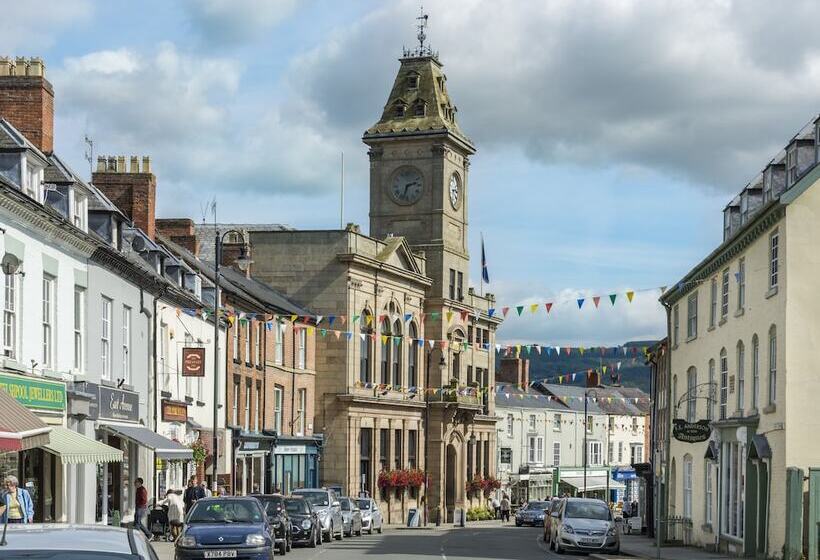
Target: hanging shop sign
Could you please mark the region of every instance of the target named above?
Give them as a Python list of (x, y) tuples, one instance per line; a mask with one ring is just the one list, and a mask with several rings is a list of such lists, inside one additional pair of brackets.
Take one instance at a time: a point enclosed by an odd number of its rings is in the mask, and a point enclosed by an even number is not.
[(4, 391), (28, 408), (35, 409), (64, 411), (66, 407), (66, 389), (64, 383), (31, 378), (26, 376), (16, 375), (0, 374), (0, 390)]
[(187, 403), (183, 402), (164, 399), (161, 403), (162, 420), (166, 422), (172, 422), (185, 423), (188, 417), (187, 412)]
[(205, 348), (197, 347), (184, 347), (182, 353), (182, 377), (205, 377)]
[(680, 441), (688, 443), (697, 443), (707, 441), (710, 436), (712, 431), (709, 420), (702, 420), (695, 422), (691, 422), (681, 419), (673, 419), (673, 437)]
[(100, 385), (98, 388), (99, 392), (98, 405), (98, 415), (99, 419), (135, 422), (139, 422), (139, 397), (138, 393), (104, 386)]

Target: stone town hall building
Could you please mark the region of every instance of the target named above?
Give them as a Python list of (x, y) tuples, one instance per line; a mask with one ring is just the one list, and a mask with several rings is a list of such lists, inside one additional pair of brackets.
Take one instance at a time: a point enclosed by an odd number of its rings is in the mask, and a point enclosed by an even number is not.
[[(322, 480), (352, 496), (368, 493), (381, 500), (392, 522), (403, 521), (408, 508), (428, 506), (430, 520), (440, 507), (443, 520), (452, 519), (453, 510), (470, 505), (464, 484), (477, 475), (495, 477), (496, 437), (494, 401), (479, 390), (494, 387), (495, 375), (493, 352), (498, 319), (489, 316), (493, 295), (480, 296), (469, 287), (468, 220), (469, 159), (475, 152), (475, 147), (456, 122), (456, 109), (448, 95), (441, 62), (430, 49), (419, 49), (402, 57), (399, 71), (380, 119), (362, 136), (370, 157), (370, 236), (364, 235), (353, 224), (343, 230), (303, 231), (256, 227), (248, 232), (254, 256), (254, 275), (323, 315), (346, 316), (349, 322), (342, 327), (339, 318), (332, 328), (355, 331), (355, 337), (318, 336), (315, 429), (324, 433)], [(429, 489), (382, 493), (377, 485), (379, 472), (399, 468), (421, 468), (431, 476)], [(446, 345), (417, 344), (418, 339), (448, 341)], [(432, 392), (425, 389), (453, 388), (458, 390)]]

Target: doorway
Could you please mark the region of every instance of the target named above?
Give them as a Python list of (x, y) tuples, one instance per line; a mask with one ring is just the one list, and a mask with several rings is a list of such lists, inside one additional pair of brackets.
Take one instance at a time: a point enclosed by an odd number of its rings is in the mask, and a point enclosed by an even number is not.
[(450, 444), (446, 448), (445, 471), (445, 498), (446, 522), (453, 522), (453, 516), (455, 508), (456, 496), (457, 453), (454, 445)]

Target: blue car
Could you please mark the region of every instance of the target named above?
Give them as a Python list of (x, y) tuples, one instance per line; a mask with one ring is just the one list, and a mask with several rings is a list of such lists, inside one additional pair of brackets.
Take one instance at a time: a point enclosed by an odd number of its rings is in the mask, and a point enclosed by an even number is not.
[(274, 554), (274, 541), (265, 512), (257, 499), (250, 497), (220, 497), (203, 499), (196, 502), (186, 516), (184, 530), (176, 541), (175, 552), (175, 560), (226, 558), (242, 560), (270, 560)]

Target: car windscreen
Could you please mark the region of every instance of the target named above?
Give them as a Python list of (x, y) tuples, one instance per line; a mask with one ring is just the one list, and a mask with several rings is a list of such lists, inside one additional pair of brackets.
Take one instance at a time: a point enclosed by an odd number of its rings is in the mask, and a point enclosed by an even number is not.
[(368, 510), (368, 512), (371, 508), (370, 500), (357, 500), (358, 505), (361, 510)]
[(281, 511), (284, 506), (283, 502), (283, 498), (278, 496), (274, 496), (272, 497), (259, 497), (258, 499), (262, 504), (265, 510), (266, 514), (270, 517), (279, 515)]
[(328, 501), (328, 493), (321, 491), (305, 491), (297, 493), (303, 497), (307, 500), (313, 505), (319, 507), (326, 507), (330, 505)]
[(585, 502), (571, 502), (566, 503), (565, 513), (565, 517), (570, 518), (589, 519), (602, 520), (607, 521), (611, 519), (609, 510), (603, 503)]
[(260, 523), (263, 518), (261, 508), (251, 500), (241, 500), (220, 499), (211, 501), (197, 501), (185, 521), (190, 524), (203, 523)]
[(351, 506), (351, 501), (349, 500), (341, 500), (340, 503), (342, 512), (343, 511), (351, 511), (352, 507)]
[(530, 502), (525, 509), (532, 510), (540, 510), (542, 511), (548, 508), (550, 504), (549, 502)]
[(284, 501), (286, 510), (290, 514), (301, 514), (306, 515), (310, 513), (309, 508), (308, 501), (301, 499), (285, 499)]

